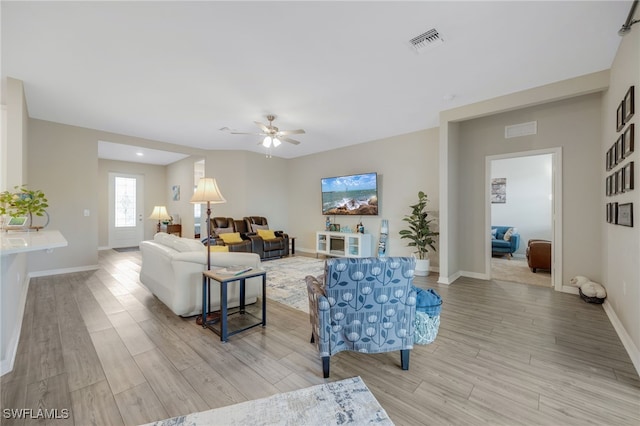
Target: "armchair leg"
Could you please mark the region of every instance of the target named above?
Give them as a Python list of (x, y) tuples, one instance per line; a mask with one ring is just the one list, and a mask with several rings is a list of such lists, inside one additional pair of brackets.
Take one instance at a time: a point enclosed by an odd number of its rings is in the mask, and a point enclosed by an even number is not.
[(322, 356), (323, 375), (324, 378), (328, 378), (329, 377), (330, 365), (330, 357), (328, 356), (324, 356), (323, 358)]
[(310, 343), (315, 343), (314, 335), (313, 332), (311, 334)]
[(409, 368), (410, 349), (405, 349), (400, 351), (401, 353), (401, 362), (402, 370), (408, 370)]

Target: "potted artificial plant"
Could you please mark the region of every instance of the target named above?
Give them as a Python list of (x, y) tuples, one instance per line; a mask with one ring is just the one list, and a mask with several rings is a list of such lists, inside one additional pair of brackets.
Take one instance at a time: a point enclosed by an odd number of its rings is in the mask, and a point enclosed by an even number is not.
[(409, 229), (404, 229), (399, 232), (402, 239), (409, 239), (408, 247), (415, 247), (416, 264), (415, 275), (423, 276), (428, 275), (429, 269), (429, 248), (436, 252), (434, 237), (439, 233), (431, 230), (429, 225), (434, 219), (429, 219), (426, 210), (426, 206), (428, 201), (427, 196), (423, 191), (418, 191), (418, 203), (410, 206), (413, 214), (405, 216), (402, 220), (409, 224)]
[(48, 215), (45, 209), (48, 207), (48, 201), (44, 193), (40, 190), (33, 190), (29, 189), (24, 185), (14, 187), (15, 192), (3, 191), (0, 195), (0, 215), (20, 216), (24, 216), (28, 217), (28, 227), (32, 229), (39, 229), (45, 226), (34, 226), (33, 221), (33, 216), (47, 216), (47, 224), (48, 222)]

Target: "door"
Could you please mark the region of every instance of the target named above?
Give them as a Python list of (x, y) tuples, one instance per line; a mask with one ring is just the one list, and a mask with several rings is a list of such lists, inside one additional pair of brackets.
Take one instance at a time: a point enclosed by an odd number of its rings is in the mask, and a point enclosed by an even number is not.
[(143, 213), (144, 207), (143, 200), (144, 180), (142, 175), (137, 175), (113, 173), (109, 173), (109, 247), (114, 248), (131, 247), (138, 246), (144, 237), (144, 226)]

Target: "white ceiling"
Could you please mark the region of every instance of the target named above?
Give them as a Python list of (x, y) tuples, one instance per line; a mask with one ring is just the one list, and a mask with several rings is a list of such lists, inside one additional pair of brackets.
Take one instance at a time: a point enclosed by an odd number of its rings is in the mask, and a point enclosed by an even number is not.
[[(272, 153), (286, 159), (438, 126), (439, 111), (610, 68), (621, 38), (616, 34), (628, 15), (630, 1), (394, 2), (205, 2), (2, 2), (2, 75), (23, 80), (30, 117), (204, 149), (236, 149), (263, 152), (258, 136), (229, 134), (218, 129), (225, 127), (248, 133), (258, 130), (253, 121), (266, 122), (266, 114), (276, 114), (275, 125), (282, 129), (306, 129), (299, 146), (284, 143)], [(446, 41), (422, 53), (414, 52), (407, 41), (434, 27)]]

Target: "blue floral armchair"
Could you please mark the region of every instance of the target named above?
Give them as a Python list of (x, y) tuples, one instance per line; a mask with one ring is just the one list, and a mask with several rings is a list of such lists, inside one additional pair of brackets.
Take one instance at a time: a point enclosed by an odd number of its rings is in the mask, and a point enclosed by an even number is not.
[(332, 258), (326, 260), (323, 282), (310, 275), (306, 277), (310, 309), (310, 319), (312, 327), (311, 343), (315, 343), (322, 358), (323, 372), (324, 378), (329, 377), (330, 357), (344, 350), (366, 353), (379, 353), (399, 350), (401, 355), (401, 368), (408, 371), (410, 351), (413, 347), (415, 322), (416, 292), (413, 286), (415, 259), (410, 257), (386, 257), (384, 258)]

